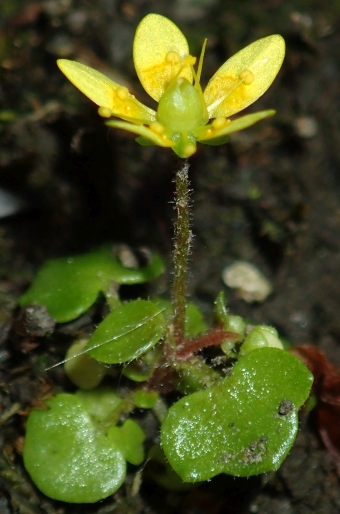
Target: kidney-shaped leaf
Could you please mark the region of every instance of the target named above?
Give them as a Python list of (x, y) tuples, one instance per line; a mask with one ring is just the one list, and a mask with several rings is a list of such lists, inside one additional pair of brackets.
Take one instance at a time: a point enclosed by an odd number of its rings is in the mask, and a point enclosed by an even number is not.
[(137, 358), (151, 348), (159, 341), (162, 336), (164, 331), (165, 321), (161, 308), (150, 301), (142, 300), (135, 300), (118, 307), (107, 316), (100, 324), (93, 334), (85, 348), (89, 353), (90, 356), (101, 362), (111, 364), (115, 364), (127, 362)]
[(111, 281), (120, 284), (134, 284), (146, 282), (156, 277), (164, 271), (163, 261), (153, 253), (151, 262), (148, 266), (138, 269), (127, 268), (123, 266), (119, 259), (113, 256), (110, 248), (104, 247), (87, 254), (64, 258), (59, 258), (46, 262), (40, 270), (31, 286), (20, 299), (20, 305), (39, 304), (46, 306), (50, 314), (57, 322), (62, 323), (75, 319), (88, 310), (96, 300), (100, 291), (108, 291)]
[(133, 419), (127, 419), (123, 425), (119, 427), (116, 426), (111, 428), (108, 433), (108, 437), (114, 442), (116, 446), (120, 448), (126, 460), (130, 463), (136, 465), (140, 465), (144, 459), (144, 452), (143, 443), (145, 439), (145, 434), (138, 424)]
[(308, 397), (312, 382), (312, 375), (299, 360), (287, 352), (274, 348), (262, 348), (250, 352), (236, 363), (230, 377), (225, 378), (222, 384), (211, 387), (183, 398), (170, 408), (161, 430), (161, 439), (164, 452), (172, 467), (184, 481), (191, 482), (206, 480), (220, 473), (225, 473), (237, 476), (250, 476), (278, 469), (292, 445), (298, 429), (298, 410)]
[(110, 437), (99, 431), (79, 398), (70, 394), (61, 394), (46, 401), (49, 410), (32, 410), (27, 422), (24, 452), (24, 462), (26, 469), (37, 486), (45, 495), (53, 499), (73, 503), (90, 503), (98, 501), (114, 493), (124, 481), (126, 473), (126, 464), (123, 454)]

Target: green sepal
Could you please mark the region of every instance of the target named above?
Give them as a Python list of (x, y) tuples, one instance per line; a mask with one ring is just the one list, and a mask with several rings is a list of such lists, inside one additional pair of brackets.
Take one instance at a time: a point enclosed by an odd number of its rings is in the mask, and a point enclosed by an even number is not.
[(147, 138), (143, 136), (140, 136), (136, 138), (135, 141), (142, 146), (146, 146), (144, 147), (151, 146), (156, 146), (156, 143)]
[(210, 139), (203, 140), (199, 140), (199, 142), (205, 145), (214, 146), (219, 146), (225, 144), (229, 141), (229, 136), (220, 136), (222, 137), (218, 137)]
[[(264, 111), (261, 111), (243, 116), (231, 121), (231, 122), (220, 129), (212, 130), (212, 132), (207, 134), (207, 129), (209, 126), (204, 127), (200, 127), (194, 131), (196, 139), (200, 142), (204, 144), (210, 144), (208, 143), (217, 139), (224, 138), (230, 134), (244, 129), (249, 127), (262, 120), (275, 114), (275, 110), (268, 110)], [(224, 144), (219, 142), (211, 144)]]

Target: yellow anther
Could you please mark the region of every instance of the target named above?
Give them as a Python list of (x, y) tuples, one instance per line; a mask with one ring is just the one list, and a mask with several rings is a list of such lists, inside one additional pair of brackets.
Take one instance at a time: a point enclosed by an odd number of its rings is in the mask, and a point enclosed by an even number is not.
[(225, 126), (227, 121), (226, 118), (222, 117), (217, 117), (219, 118), (214, 119), (211, 125), (212, 125), (213, 129), (218, 130), (219, 130)]
[(192, 144), (188, 144), (184, 149), (183, 151), (183, 155), (185, 155), (185, 157), (189, 157), (195, 153), (196, 151), (196, 145)]
[(169, 51), (166, 55), (165, 60), (167, 63), (172, 64), (179, 64), (181, 59), (179, 54), (175, 51)]
[(112, 115), (112, 113), (110, 109), (106, 107), (99, 107), (98, 110), (98, 114), (102, 117), (106, 118), (110, 118)]
[(164, 126), (160, 123), (156, 121), (151, 123), (150, 122), (149, 128), (155, 133), (159, 135), (160, 135), (164, 134), (165, 128), (164, 130)]
[(123, 101), (127, 100), (127, 99), (129, 95), (129, 90), (124, 86), (119, 86), (116, 90), (116, 94), (119, 99)]
[(246, 69), (240, 73), (239, 77), (243, 82), (245, 85), (249, 85), (253, 82), (255, 77), (253, 73), (250, 70)]

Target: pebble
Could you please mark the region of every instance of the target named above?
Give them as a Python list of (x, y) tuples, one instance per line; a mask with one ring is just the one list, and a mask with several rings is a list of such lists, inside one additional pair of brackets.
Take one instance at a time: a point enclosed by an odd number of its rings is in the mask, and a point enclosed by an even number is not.
[(252, 264), (245, 261), (235, 261), (234, 263), (224, 269), (222, 273), (222, 280), (228, 287), (236, 289), (239, 297), (248, 303), (257, 302), (262, 302), (272, 293), (272, 286), (268, 279)]

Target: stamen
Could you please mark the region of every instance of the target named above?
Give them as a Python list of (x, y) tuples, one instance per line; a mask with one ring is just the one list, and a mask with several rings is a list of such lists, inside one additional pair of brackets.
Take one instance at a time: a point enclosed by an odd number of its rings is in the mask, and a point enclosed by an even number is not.
[(202, 69), (206, 46), (207, 44), (207, 39), (205, 39), (203, 43), (201, 52), (198, 65), (197, 72), (195, 78), (195, 85), (196, 89), (198, 87), (200, 82)]
[(110, 118), (112, 115), (112, 113), (110, 109), (106, 107), (99, 107), (98, 110), (98, 114), (102, 117), (106, 118)]
[(255, 77), (253, 73), (250, 70), (246, 69), (239, 74), (239, 78), (242, 80), (245, 85), (249, 85), (254, 81)]
[(129, 90), (124, 86), (119, 86), (115, 91), (118, 98), (123, 101), (127, 100), (127, 99), (129, 96)]
[(213, 103), (209, 105), (208, 110), (209, 113), (213, 112), (216, 108), (230, 96), (236, 89), (242, 85), (247, 85), (251, 84), (255, 77), (253, 73), (249, 70), (246, 69), (241, 72), (235, 79), (236, 79), (234, 85), (227, 91), (225, 95), (218, 98)]

